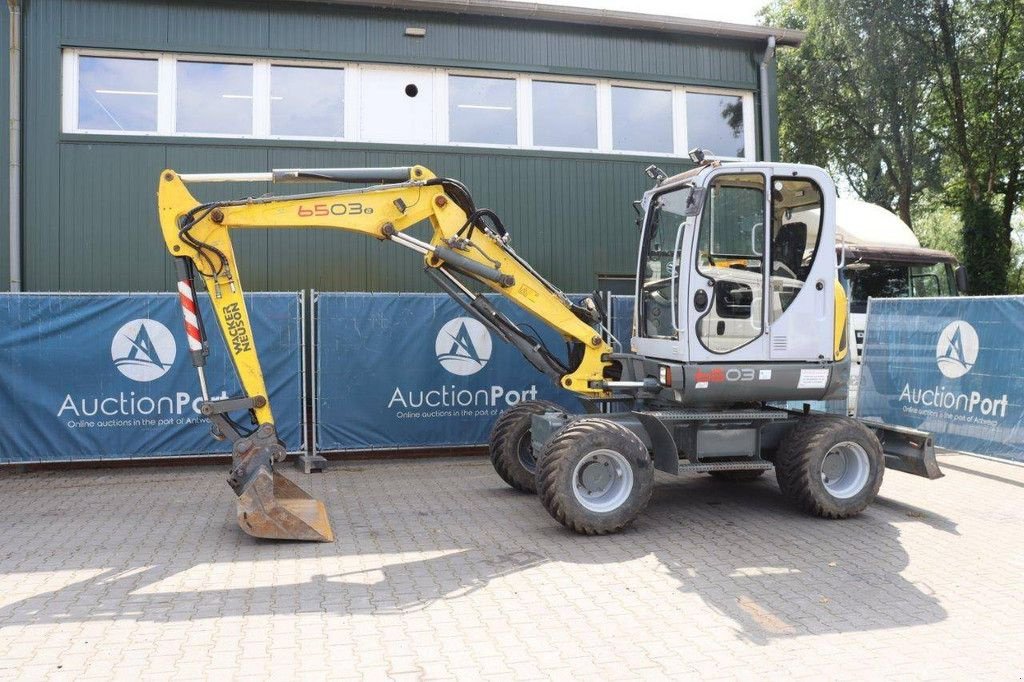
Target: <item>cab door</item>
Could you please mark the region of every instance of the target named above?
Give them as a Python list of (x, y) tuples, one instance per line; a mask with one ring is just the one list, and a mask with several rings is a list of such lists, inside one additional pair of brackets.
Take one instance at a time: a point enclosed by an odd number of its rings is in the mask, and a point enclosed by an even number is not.
[(646, 206), (644, 228), (639, 252), (634, 333), (631, 344), (633, 351), (648, 357), (679, 361), (686, 361), (685, 330), (680, 322), (683, 309), (680, 292), (685, 292), (688, 280), (685, 259), (681, 258), (683, 243), (687, 234), (692, 231), (700, 205), (701, 192), (688, 183), (683, 183), (661, 189), (645, 198)]
[(771, 178), (770, 206), (769, 293), (768, 322), (771, 360), (816, 362), (833, 360), (835, 353), (835, 304), (838, 271), (835, 255), (834, 189), (828, 177), (819, 170), (801, 166), (799, 171), (776, 175)]
[(690, 255), (685, 267), (690, 273), (685, 302), (689, 360), (698, 363), (763, 361), (768, 357), (765, 304), (767, 284), (766, 273), (767, 214), (768, 206), (766, 195), (767, 176), (761, 169), (746, 171), (741, 168), (716, 173), (708, 179), (701, 213), (695, 230), (691, 230), (684, 252)]

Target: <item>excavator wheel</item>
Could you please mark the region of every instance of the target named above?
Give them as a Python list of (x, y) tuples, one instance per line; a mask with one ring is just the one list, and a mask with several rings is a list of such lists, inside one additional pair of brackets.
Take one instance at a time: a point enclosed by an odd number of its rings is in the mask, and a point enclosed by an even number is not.
[(489, 441), (489, 451), (491, 462), (499, 476), (510, 486), (518, 491), (531, 494), (536, 492), (536, 459), (532, 446), (530, 429), (533, 416), (553, 411), (563, 411), (562, 407), (552, 402), (543, 400), (532, 400), (518, 403), (501, 414), (493, 426)]
[(884, 455), (877, 437), (864, 425), (853, 419), (844, 417), (815, 415), (801, 417), (800, 421), (783, 440), (776, 454), (775, 466), (777, 479), (782, 493), (806, 512), (821, 517), (835, 519), (847, 518), (862, 512), (876, 498), (884, 473)]
[(649, 502), (654, 487), (654, 466), (647, 448), (637, 436), (621, 425), (606, 419), (593, 417), (580, 419), (567, 424), (552, 437), (538, 459), (537, 483), (540, 499), (551, 516), (568, 528), (580, 534), (597, 535), (618, 532), (633, 522)]

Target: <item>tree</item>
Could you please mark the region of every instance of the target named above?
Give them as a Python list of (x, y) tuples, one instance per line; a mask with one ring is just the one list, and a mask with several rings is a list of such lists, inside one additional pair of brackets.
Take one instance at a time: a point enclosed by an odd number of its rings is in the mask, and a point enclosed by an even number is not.
[(779, 53), (780, 135), (784, 157), (827, 167), (863, 199), (895, 210), (906, 223), (912, 224), (911, 199), (921, 188), (937, 186), (939, 150), (926, 127), (925, 106), (934, 84), (931, 62), (916, 40), (919, 32), (907, 29), (923, 18), (911, 2), (866, 0), (776, 0), (761, 15), (769, 23), (807, 30), (808, 36), (799, 49)]
[(1013, 218), (1020, 202), (1024, 169), (1024, 0), (933, 0), (919, 17), (929, 29), (918, 36), (923, 48), (929, 52), (937, 83), (934, 113), (943, 142), (948, 149), (949, 186), (959, 207), (962, 224), (964, 262), (970, 273), (972, 294), (1004, 294), (1012, 284), (1008, 280), (1014, 253)]

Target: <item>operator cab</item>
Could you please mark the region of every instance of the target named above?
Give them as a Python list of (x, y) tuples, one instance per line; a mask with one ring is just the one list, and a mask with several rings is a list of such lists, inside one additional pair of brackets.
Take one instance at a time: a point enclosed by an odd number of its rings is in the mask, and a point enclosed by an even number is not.
[(840, 340), (836, 315), (846, 318), (845, 297), (838, 286), (835, 253), (835, 189), (829, 177), (819, 168), (793, 164), (712, 162), (665, 180), (643, 196), (644, 218), (638, 264), (635, 329), (631, 347), (635, 354), (684, 364), (711, 363), (725, 367), (730, 363), (830, 363), (845, 358), (845, 336)]

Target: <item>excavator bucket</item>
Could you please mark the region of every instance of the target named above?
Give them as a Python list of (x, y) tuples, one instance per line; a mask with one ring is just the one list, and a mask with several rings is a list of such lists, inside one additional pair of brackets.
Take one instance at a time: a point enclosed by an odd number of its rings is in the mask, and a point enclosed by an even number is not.
[[(273, 463), (284, 461), (286, 454), (284, 444), (278, 439), (274, 425), (262, 424), (255, 432), (235, 440), (233, 444), (233, 463), (228, 482), (237, 496), (237, 520), (241, 529), (250, 535), (261, 538), (306, 541), (334, 542), (334, 535), (325, 506), (283, 475), (275, 471)], [(230, 427), (234, 424), (215, 413), (211, 416), (222, 430)]]
[(272, 470), (266, 466), (261, 466), (238, 493), (237, 516), (240, 528), (250, 535), (261, 538), (329, 542), (334, 542), (334, 534), (324, 504), (311, 496), (283, 475)]

